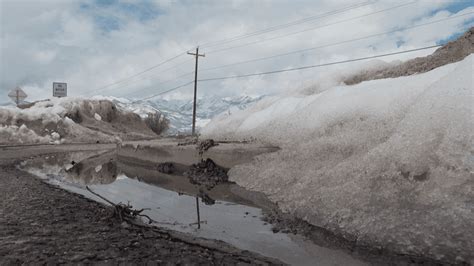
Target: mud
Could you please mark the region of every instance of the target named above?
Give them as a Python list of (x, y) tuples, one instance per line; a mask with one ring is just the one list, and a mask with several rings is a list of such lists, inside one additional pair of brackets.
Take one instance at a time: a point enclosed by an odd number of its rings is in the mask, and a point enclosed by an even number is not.
[(213, 241), (201, 239), (159, 228), (141, 227), (123, 223), (112, 217), (112, 208), (45, 183), (39, 179), (14, 167), (18, 162), (18, 157), (25, 154), (23, 150), (13, 159), (0, 159), (0, 230), (0, 264), (12, 265), (19, 264), (51, 264), (128, 263), (187, 264), (217, 264), (222, 265), (245, 264), (258, 265), (280, 264), (280, 262), (249, 252), (239, 250), (220, 241)]
[(199, 155), (201, 155), (202, 156), (204, 152), (208, 150), (212, 147), (219, 145), (220, 144), (216, 143), (213, 139), (205, 139), (207, 140), (200, 141), (197, 145), (197, 150), (199, 151)]
[(227, 176), (228, 169), (223, 168), (219, 166), (212, 160), (208, 158), (207, 160), (202, 160), (198, 163), (192, 165), (188, 171), (184, 173), (189, 179), (191, 183), (206, 187), (206, 189), (210, 190), (218, 184), (221, 183), (228, 182), (228, 174)]

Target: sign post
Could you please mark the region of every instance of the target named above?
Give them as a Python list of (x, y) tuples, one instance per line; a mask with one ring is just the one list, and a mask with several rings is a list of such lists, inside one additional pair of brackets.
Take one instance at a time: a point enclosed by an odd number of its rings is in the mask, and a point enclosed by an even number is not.
[(19, 87), (14, 88), (16, 89), (11, 90), (8, 94), (9, 97), (15, 102), (17, 106), (26, 98), (27, 98), (27, 94)]
[(67, 95), (67, 83), (55, 82), (53, 82), (53, 97), (58, 97), (58, 98), (62, 97), (66, 97)]

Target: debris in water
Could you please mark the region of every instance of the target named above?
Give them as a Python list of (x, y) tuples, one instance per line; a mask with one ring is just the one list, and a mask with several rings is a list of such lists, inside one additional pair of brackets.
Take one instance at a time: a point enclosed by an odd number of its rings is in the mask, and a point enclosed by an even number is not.
[(126, 222), (132, 224), (137, 225), (136, 220), (137, 217), (144, 217), (148, 219), (148, 223), (150, 224), (155, 221), (153, 220), (148, 216), (143, 214), (141, 214), (145, 209), (135, 210), (129, 203), (127, 204), (120, 203), (116, 204), (107, 199), (99, 194), (93, 191), (87, 186), (86, 185), (86, 189), (90, 192), (113, 206), (114, 206), (114, 216), (118, 218), (121, 222)]
[(173, 163), (171, 162), (166, 162), (158, 164), (158, 171), (165, 174), (171, 174), (175, 172), (175, 168)]
[(190, 183), (200, 185), (205, 185), (207, 189), (211, 189), (219, 183), (228, 181), (227, 170), (221, 167), (216, 164), (212, 160), (208, 158), (209, 159), (203, 160), (197, 164), (193, 164), (190, 168), (185, 174), (189, 179)]

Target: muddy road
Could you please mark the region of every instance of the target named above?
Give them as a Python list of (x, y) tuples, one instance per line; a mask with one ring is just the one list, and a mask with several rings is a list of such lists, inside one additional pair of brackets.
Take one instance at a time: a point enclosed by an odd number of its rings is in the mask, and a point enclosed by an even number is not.
[(41, 157), (54, 153), (65, 154), (69, 151), (86, 151), (112, 149), (115, 145), (84, 145), (50, 146), (45, 145), (19, 148), (9, 147), (0, 148), (0, 264), (26, 264), (86, 263), (104, 262), (115, 263), (137, 263), (152, 262), (163, 264), (255, 264), (265, 265), (282, 263), (274, 259), (266, 258), (257, 254), (237, 249), (220, 241), (202, 239), (155, 227), (145, 228), (122, 223), (111, 217), (111, 208), (77, 194), (74, 194), (44, 182), (28, 173), (19, 170), (14, 166), (26, 158)]

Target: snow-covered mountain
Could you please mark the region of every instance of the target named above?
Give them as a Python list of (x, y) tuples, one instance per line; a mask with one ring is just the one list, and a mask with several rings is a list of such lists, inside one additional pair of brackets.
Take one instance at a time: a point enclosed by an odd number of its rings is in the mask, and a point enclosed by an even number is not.
[[(214, 96), (209, 96), (211, 97), (199, 98), (197, 102), (196, 125), (198, 129), (203, 127), (213, 118), (217, 115), (226, 112), (232, 113), (235, 110), (241, 110), (246, 108), (250, 105), (262, 99), (265, 96), (254, 97), (246, 96), (221, 98)], [(179, 133), (190, 132), (192, 128), (193, 100), (167, 100), (158, 98), (145, 101), (146, 102), (140, 103), (144, 106), (148, 106), (158, 110), (164, 114), (166, 118), (170, 120), (170, 126), (169, 133), (174, 134)]]
[[(169, 134), (187, 133), (191, 132), (192, 128), (193, 100), (168, 100), (161, 98), (152, 99), (138, 102), (134, 102), (124, 98), (97, 96), (96, 99), (104, 98), (113, 102), (119, 107), (136, 113), (145, 118), (148, 113), (157, 111), (163, 114), (170, 122)], [(213, 118), (217, 115), (227, 111), (230, 114), (237, 110), (242, 110), (262, 99), (264, 96), (259, 96), (255, 97), (249, 96), (227, 97), (223, 98), (215, 96), (210, 96), (198, 99), (197, 104), (196, 125), (198, 130), (206, 125)]]

